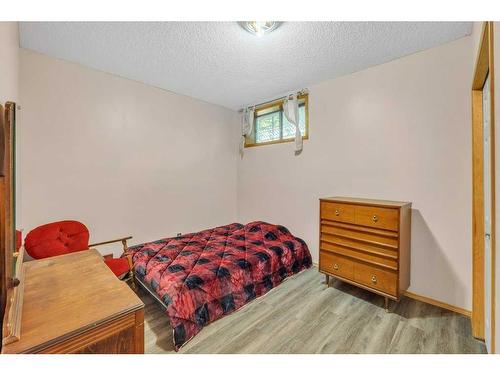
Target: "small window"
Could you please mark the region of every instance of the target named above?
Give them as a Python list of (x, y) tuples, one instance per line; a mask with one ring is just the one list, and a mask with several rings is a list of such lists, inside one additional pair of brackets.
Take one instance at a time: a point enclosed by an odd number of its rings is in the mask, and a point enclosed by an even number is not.
[[(295, 135), (295, 126), (290, 123), (283, 114), (283, 100), (281, 99), (270, 103), (256, 107), (255, 111), (253, 133), (245, 138), (245, 147), (250, 147), (262, 145), (294, 141)], [(303, 139), (308, 139), (308, 96), (305, 94), (299, 96), (299, 127)]]

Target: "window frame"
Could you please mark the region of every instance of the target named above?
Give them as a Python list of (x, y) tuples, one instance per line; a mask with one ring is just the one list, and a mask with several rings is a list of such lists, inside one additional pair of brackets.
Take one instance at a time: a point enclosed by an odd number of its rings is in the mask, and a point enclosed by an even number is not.
[[(256, 107), (255, 110), (253, 129), (251, 136), (246, 136), (244, 146), (245, 148), (261, 146), (275, 144), (294, 142), (295, 138), (280, 139), (258, 143), (256, 141), (256, 131), (257, 113), (274, 107), (278, 107), (280, 112), (280, 116), (283, 117), (283, 107), (284, 99), (278, 99), (273, 101)], [(309, 140), (309, 116), (308, 97), (308, 93), (298, 95), (298, 101), (304, 101), (305, 113), (305, 133), (302, 137), (303, 140)], [(281, 119), (281, 127), (280, 132), (282, 137), (283, 129), (283, 122)]]

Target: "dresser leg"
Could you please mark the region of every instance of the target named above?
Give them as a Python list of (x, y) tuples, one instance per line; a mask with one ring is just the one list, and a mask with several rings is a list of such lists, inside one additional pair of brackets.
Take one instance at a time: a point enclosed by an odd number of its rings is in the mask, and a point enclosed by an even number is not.
[(385, 312), (388, 313), (389, 311), (389, 298), (387, 297), (385, 297)]
[(330, 286), (329, 281), (330, 281), (329, 276), (330, 275), (325, 275), (326, 277), (326, 282), (325, 282), (328, 287)]

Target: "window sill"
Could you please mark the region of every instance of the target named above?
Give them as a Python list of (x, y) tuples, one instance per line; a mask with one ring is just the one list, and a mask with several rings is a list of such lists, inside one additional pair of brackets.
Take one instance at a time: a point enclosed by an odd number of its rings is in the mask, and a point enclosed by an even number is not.
[[(273, 141), (263, 142), (262, 143), (246, 144), (245, 143), (244, 148), (250, 148), (260, 146), (270, 145), (277, 144), (293, 142), (295, 141), (294, 137), (289, 139), (277, 140)], [(307, 140), (310, 138), (307, 136), (303, 136), (302, 138), (303, 140)]]

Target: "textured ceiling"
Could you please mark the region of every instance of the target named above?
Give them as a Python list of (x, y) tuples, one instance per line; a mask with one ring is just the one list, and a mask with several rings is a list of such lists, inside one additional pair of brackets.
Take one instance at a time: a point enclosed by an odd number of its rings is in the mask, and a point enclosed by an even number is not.
[(286, 22), (274, 32), (261, 38), (256, 37), (243, 30), (236, 22), (79, 22), (71, 23), (49, 22), (22, 22), (20, 26), (20, 41), (21, 47), (36, 51), (175, 92), (234, 109), (266, 100), (296, 89), (385, 62), (469, 35), (471, 31), (471, 22)]

